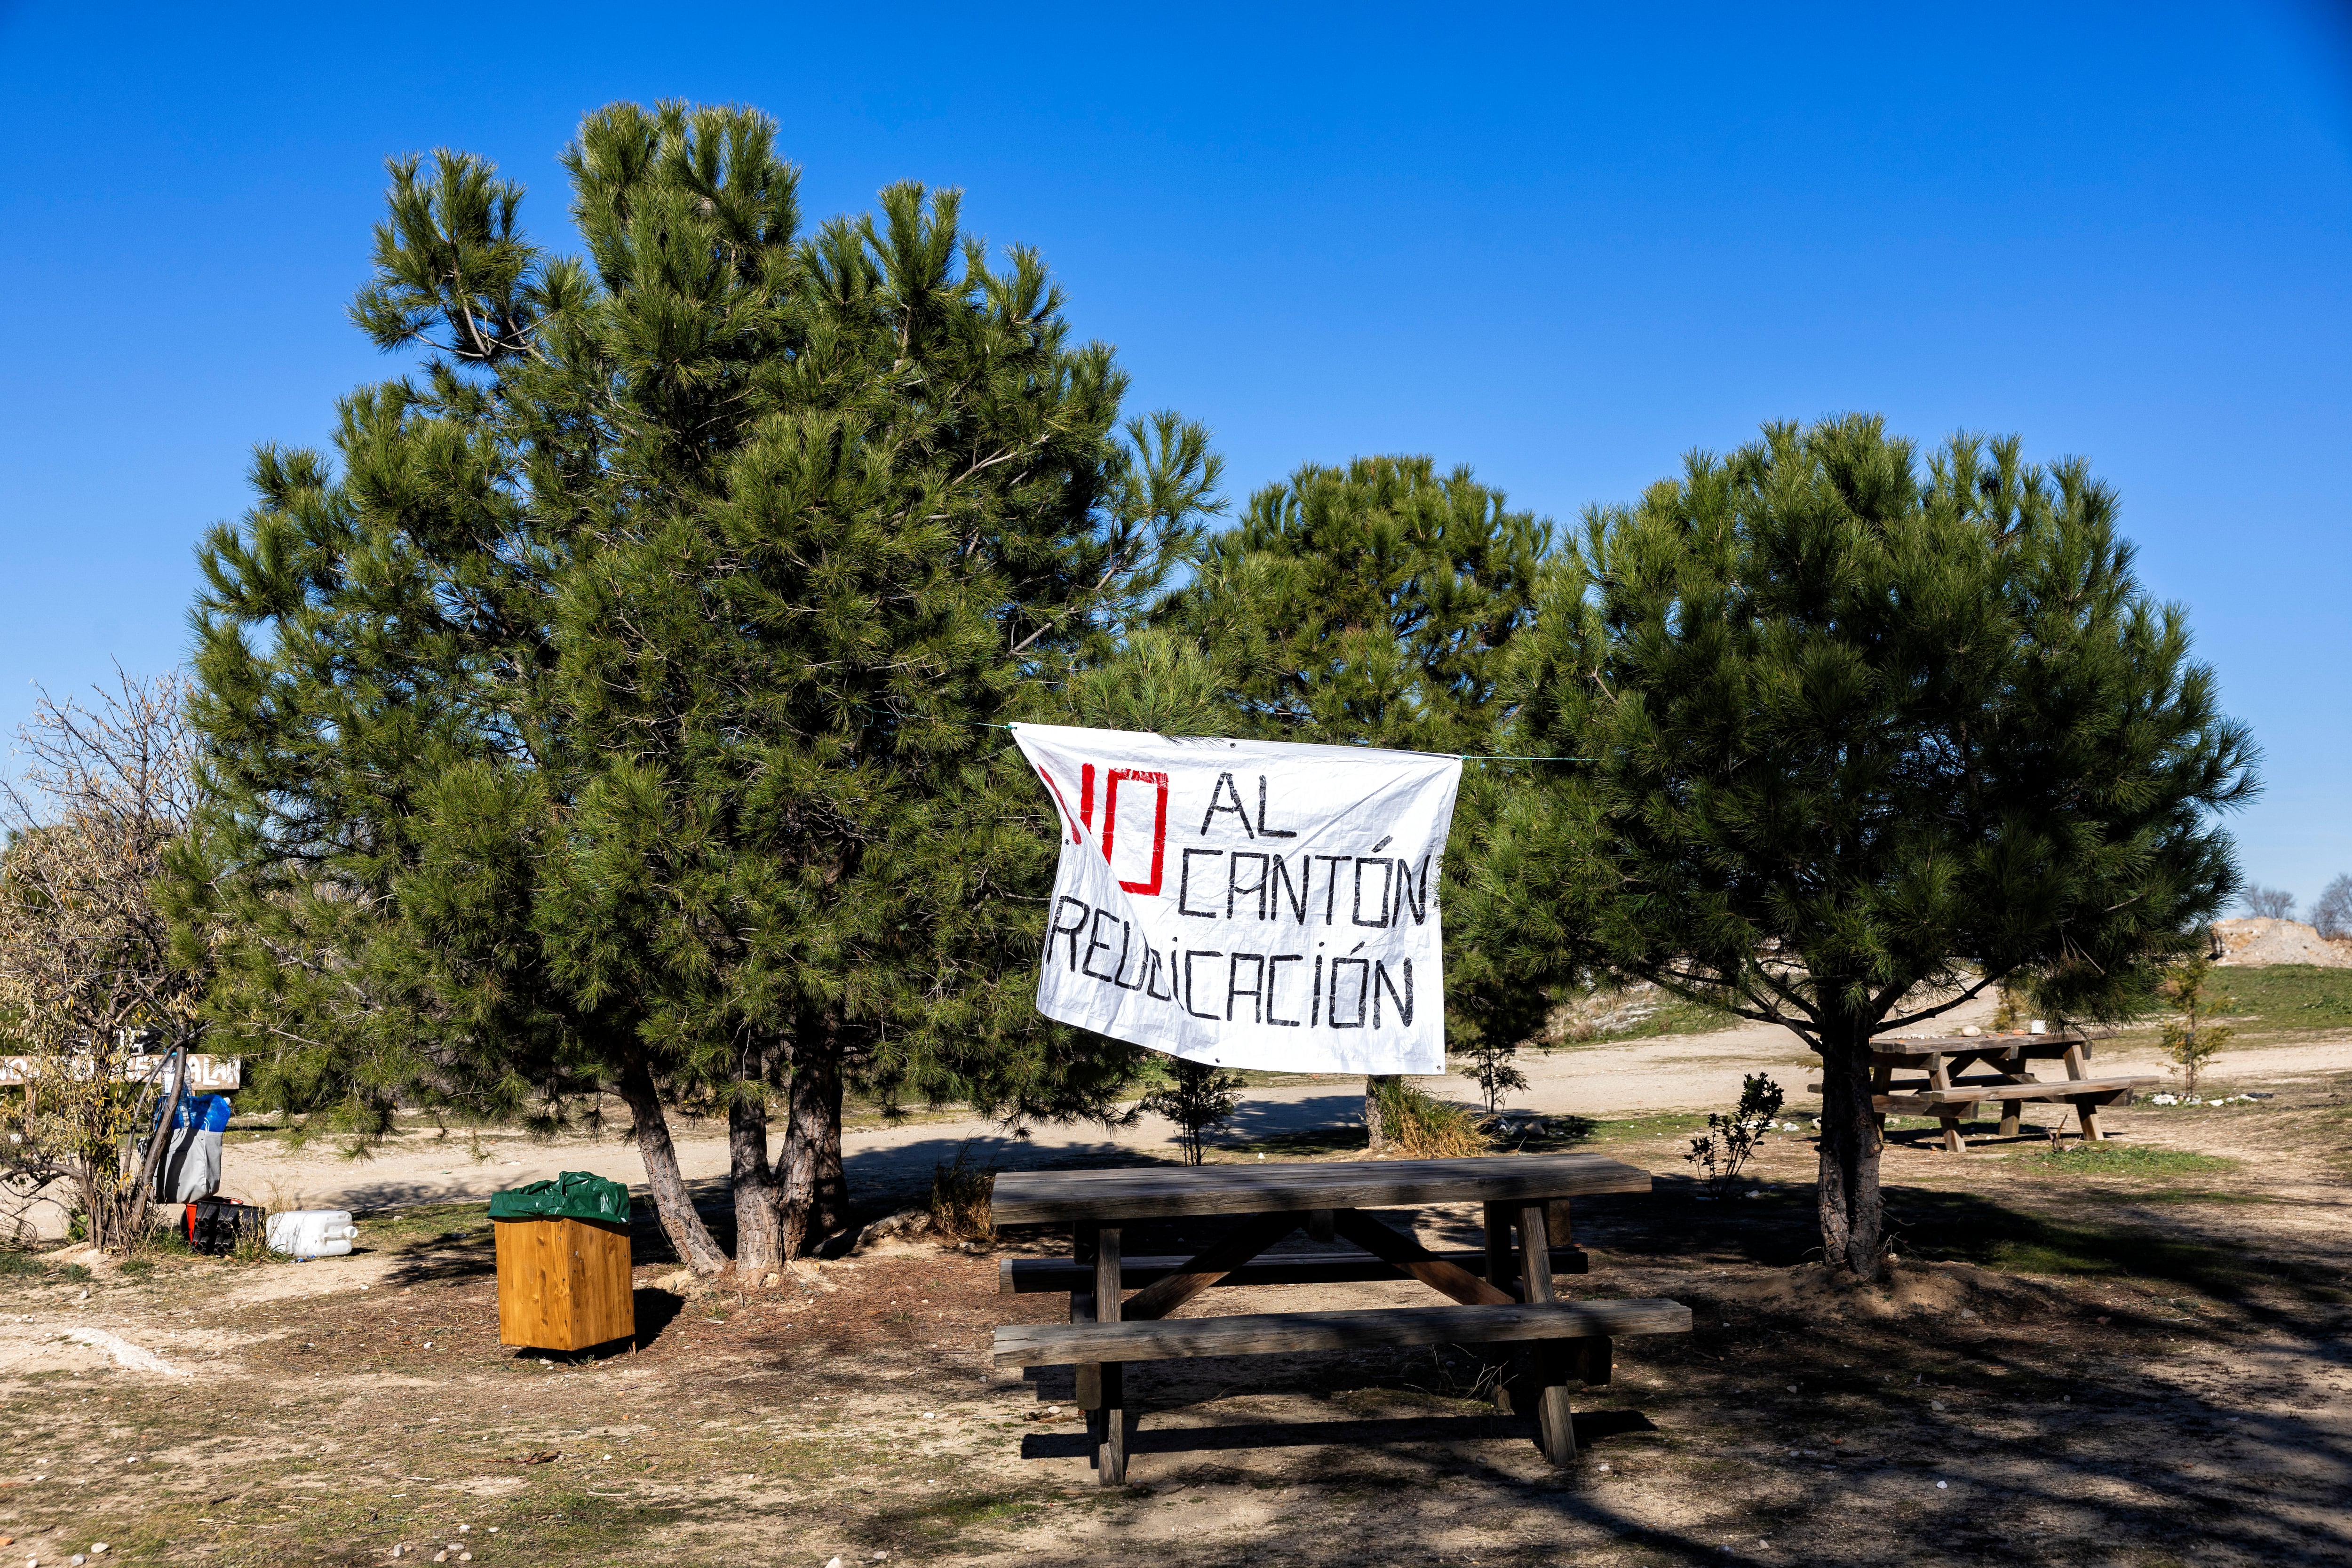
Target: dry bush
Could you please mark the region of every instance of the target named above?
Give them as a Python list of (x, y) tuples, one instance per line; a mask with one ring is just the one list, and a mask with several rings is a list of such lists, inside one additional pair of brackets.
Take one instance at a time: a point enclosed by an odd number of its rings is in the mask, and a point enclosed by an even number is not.
[(1385, 1078), (1373, 1080), (1382, 1134), (1381, 1154), (1397, 1158), (1452, 1158), (1489, 1152), (1489, 1142), (1480, 1129), (1478, 1115), (1465, 1108), (1437, 1100), (1401, 1078)]
[(954, 1161), (937, 1163), (928, 1206), (932, 1226), (940, 1235), (958, 1240), (989, 1241), (993, 1236), (992, 1205), (993, 1183), (1002, 1167), (992, 1161), (976, 1164), (971, 1163), (971, 1144), (968, 1140), (959, 1150)]

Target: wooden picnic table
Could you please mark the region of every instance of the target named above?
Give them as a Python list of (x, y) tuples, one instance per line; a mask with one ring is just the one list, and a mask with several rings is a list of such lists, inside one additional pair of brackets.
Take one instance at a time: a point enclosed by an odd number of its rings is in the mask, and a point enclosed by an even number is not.
[[(1124, 1388), (1124, 1364), (1133, 1361), (1454, 1342), (1507, 1345), (1517, 1368), (1498, 1390), (1498, 1407), (1537, 1414), (1541, 1448), (1555, 1465), (1566, 1466), (1576, 1453), (1566, 1382), (1607, 1383), (1614, 1336), (1689, 1331), (1690, 1310), (1667, 1299), (1564, 1303), (1555, 1297), (1554, 1276), (1587, 1267), (1570, 1237), (1570, 1202), (1578, 1195), (1650, 1191), (1647, 1171), (1592, 1153), (1410, 1161), (1298, 1162), (1009, 1173), (996, 1179), (992, 1209), (996, 1224), (1071, 1223), (1073, 1258), (1007, 1258), (1000, 1267), (1003, 1293), (1069, 1292), (1069, 1323), (1003, 1325), (995, 1331), (994, 1358), (998, 1365), (1074, 1365), (1101, 1484), (1123, 1485), (1132, 1415)], [(1403, 1277), (1418, 1279), (1459, 1305), (1169, 1319), (1175, 1310), (1211, 1287), (1325, 1283)], [(1483, 1205), (1484, 1248), (1475, 1252), (1433, 1252), (1368, 1211), (1383, 1207), (1465, 1202)], [(1223, 1235), (1192, 1257), (1123, 1258), (1121, 1231), (1129, 1221), (1176, 1219), (1227, 1221)], [(1349, 1249), (1274, 1254), (1267, 1249), (1301, 1229), (1319, 1244), (1345, 1240)]]
[[(1888, 1037), (1873, 1040), (1873, 1107), (1881, 1129), (1889, 1112), (1936, 1116), (1942, 1123), (1942, 1144), (1950, 1152), (1966, 1152), (1959, 1125), (1988, 1100), (2001, 1106), (2000, 1135), (2013, 1136), (2020, 1131), (2021, 1104), (2032, 1101), (2073, 1105), (2085, 1141), (2104, 1141), (2096, 1111), (2102, 1106), (2131, 1103), (2137, 1091), (2162, 1081), (2154, 1076), (2093, 1078), (2088, 1071), (2095, 1037), (2078, 1028), (2035, 1033), (2028, 1031), (1910, 1038)], [(2037, 1080), (2030, 1068), (2036, 1059), (2063, 1061), (2066, 1079)], [(1893, 1074), (1906, 1069), (1925, 1072), (1923, 1078), (1895, 1082)], [(1815, 1082), (1808, 1091), (1819, 1094), (1822, 1086)], [(1963, 1076), (1972, 1068), (1983, 1068), (1975, 1076)]]

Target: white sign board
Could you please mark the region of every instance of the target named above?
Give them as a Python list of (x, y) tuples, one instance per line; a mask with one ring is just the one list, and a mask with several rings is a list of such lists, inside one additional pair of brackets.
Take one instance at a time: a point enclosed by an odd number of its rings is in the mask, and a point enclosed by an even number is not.
[(1046, 1016), (1194, 1061), (1274, 1070), (1433, 1075), (1444, 1072), (1440, 866), (1460, 778), (1460, 758), (1356, 747), (1235, 741), (1019, 723), (1013, 736), (1052, 795), (1065, 831), (1041, 967), (1037, 1008)]
[[(188, 1058), (188, 1088), (194, 1092), (233, 1092), (241, 1086), (241, 1058), (192, 1053)], [(47, 1073), (58, 1070), (53, 1058), (32, 1056), (0, 1057), (0, 1087), (16, 1087), (37, 1082)], [(168, 1056), (159, 1055), (133, 1055), (121, 1059), (115, 1071), (118, 1081), (143, 1083), (168, 1082)], [(87, 1081), (94, 1069), (90, 1057), (75, 1057), (68, 1059), (67, 1070), (76, 1081)]]

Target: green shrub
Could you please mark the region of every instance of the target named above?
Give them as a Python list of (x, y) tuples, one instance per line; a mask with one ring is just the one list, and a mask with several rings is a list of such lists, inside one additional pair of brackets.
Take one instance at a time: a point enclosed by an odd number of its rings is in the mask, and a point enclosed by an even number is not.
[(1685, 1160), (1699, 1167), (1710, 1193), (1717, 1197), (1727, 1196), (1738, 1183), (1740, 1171), (1783, 1106), (1783, 1092), (1767, 1073), (1746, 1075), (1742, 1093), (1732, 1112), (1709, 1114), (1706, 1134), (1693, 1138)]

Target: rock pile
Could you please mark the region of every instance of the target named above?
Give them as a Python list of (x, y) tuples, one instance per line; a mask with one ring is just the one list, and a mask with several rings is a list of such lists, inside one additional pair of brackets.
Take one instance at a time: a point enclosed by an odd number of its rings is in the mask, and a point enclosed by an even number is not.
[(2324, 938), (2309, 924), (2282, 919), (2255, 917), (2214, 921), (2212, 929), (2225, 950), (2220, 963), (2230, 966), (2256, 966), (2295, 963), (2331, 967), (2352, 967), (2352, 942)]

